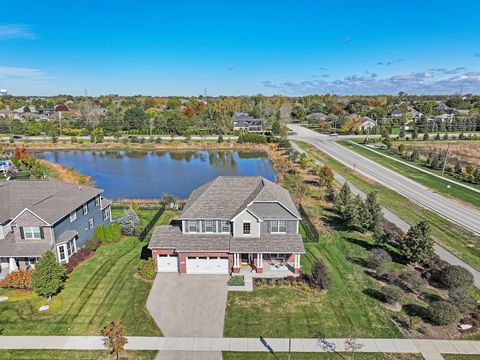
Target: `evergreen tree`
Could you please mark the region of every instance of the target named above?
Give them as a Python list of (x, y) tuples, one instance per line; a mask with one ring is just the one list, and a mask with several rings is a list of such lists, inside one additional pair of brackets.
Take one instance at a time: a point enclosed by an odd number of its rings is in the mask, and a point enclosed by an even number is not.
[(65, 278), (65, 267), (57, 263), (55, 256), (52, 251), (46, 251), (37, 262), (35, 266), (35, 269), (32, 275), (32, 287), (38, 295), (46, 297), (50, 300), (52, 295), (56, 294), (63, 286)]
[(345, 219), (344, 215), (348, 208), (352, 202), (352, 196), (351, 191), (348, 185), (348, 183), (344, 183), (337, 197), (336, 197), (334, 206), (336, 211), (341, 215), (343, 220), (345, 220)]
[(377, 192), (369, 192), (367, 196), (365, 203), (366, 210), (369, 215), (369, 223), (365, 224), (367, 229), (373, 231), (378, 224), (383, 225), (384, 218), (383, 216), (382, 207), (379, 203), (377, 197)]
[[(336, 198), (336, 192), (334, 187), (333, 184), (329, 184), (326, 186), (325, 193), (325, 199), (330, 202), (335, 202)], [(480, 169), (477, 169), (479, 174), (480, 177)]]
[(422, 261), (426, 261), (434, 255), (433, 245), (433, 241), (430, 235), (430, 227), (426, 221), (422, 221), (414, 226), (410, 228), (400, 245), (400, 250), (403, 256), (411, 263), (417, 263)]
[(360, 196), (357, 195), (354, 200), (350, 203), (345, 212), (345, 217), (346, 223), (350, 226), (354, 228), (361, 228), (365, 220), (364, 217), (365, 214), (364, 209), (364, 203)]
[(384, 224), (379, 222), (374, 225), (373, 234), (373, 236), (372, 236), (376, 243), (380, 244), (385, 242), (385, 235)]

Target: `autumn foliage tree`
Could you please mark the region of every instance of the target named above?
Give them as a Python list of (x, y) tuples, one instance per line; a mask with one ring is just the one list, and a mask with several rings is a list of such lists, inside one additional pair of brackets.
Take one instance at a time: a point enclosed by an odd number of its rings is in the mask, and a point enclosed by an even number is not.
[(122, 325), (120, 320), (116, 320), (109, 323), (102, 329), (101, 334), (103, 336), (102, 341), (105, 347), (109, 350), (111, 354), (115, 354), (117, 360), (119, 359), (119, 354), (124, 351), (124, 346), (128, 343), (126, 328)]

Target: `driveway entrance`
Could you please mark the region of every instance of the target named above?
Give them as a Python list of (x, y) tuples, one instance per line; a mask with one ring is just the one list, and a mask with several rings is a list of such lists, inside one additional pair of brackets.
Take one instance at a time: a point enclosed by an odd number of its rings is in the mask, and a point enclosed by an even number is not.
[(228, 287), (227, 283), (229, 275), (196, 275), (165, 273), (158, 273), (147, 301), (147, 308), (165, 336), (172, 337), (223, 337), (223, 329)]

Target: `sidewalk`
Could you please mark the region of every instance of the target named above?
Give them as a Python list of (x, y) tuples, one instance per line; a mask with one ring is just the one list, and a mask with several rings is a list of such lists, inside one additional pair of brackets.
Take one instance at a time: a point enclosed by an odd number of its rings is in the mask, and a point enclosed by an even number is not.
[[(224, 351), (247, 352), (268, 352), (266, 345), (270, 346), (274, 352), (288, 352), (289, 338), (271, 338), (267, 339), (255, 338), (206, 338), (184, 337), (128, 337), (127, 350), (149, 350), (172, 351), (203, 352), (220, 352)], [(439, 340), (395, 339), (358, 339), (358, 343), (363, 345), (359, 352), (376, 353), (420, 353), (427, 359), (441, 359), (441, 354), (469, 354), (480, 355), (480, 341)], [(101, 337), (91, 336), (0, 336), (0, 349), (51, 349), (74, 350), (104, 350)], [(316, 339), (296, 339), (291, 339), (291, 352), (325, 352)], [(335, 345), (335, 350), (340, 352), (344, 351), (345, 339), (326, 339)]]

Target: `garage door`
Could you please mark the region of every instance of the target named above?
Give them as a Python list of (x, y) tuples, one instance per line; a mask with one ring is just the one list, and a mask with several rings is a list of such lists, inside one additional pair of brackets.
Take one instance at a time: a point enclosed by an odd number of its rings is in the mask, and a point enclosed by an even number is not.
[(178, 272), (178, 257), (173, 255), (158, 255), (158, 272)]
[(229, 262), (228, 258), (216, 257), (203, 257), (193, 258), (187, 257), (186, 262), (186, 269), (187, 273), (192, 274), (229, 274)]

